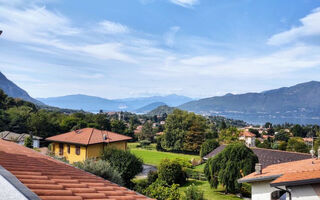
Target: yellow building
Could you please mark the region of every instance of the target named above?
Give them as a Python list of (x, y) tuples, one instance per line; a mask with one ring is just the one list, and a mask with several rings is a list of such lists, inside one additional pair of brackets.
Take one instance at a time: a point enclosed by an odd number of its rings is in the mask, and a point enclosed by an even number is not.
[(83, 129), (77, 130), (47, 138), (46, 140), (52, 142), (52, 152), (57, 156), (64, 157), (71, 163), (82, 161), (86, 160), (88, 158), (92, 158), (99, 157), (106, 146), (118, 149), (125, 150), (127, 149), (127, 141), (133, 138), (127, 136), (107, 131), (90, 128), (85, 128)]

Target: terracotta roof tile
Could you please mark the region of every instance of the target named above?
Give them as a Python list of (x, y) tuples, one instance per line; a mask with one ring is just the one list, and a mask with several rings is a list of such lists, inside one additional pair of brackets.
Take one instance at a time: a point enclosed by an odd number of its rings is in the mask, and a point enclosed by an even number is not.
[(300, 183), (312, 180), (317, 182), (320, 183), (320, 160), (312, 159), (305, 159), (305, 160), (283, 163), (279, 164), (271, 165), (263, 169), (261, 174), (252, 173), (239, 180), (246, 182), (250, 182), (259, 180), (270, 177), (270, 180), (275, 180), (271, 184), (280, 186), (281, 185), (290, 185), (294, 184), (296, 185)]
[(256, 135), (248, 131), (244, 131), (240, 133), (240, 136), (249, 137), (256, 137)]
[(41, 154), (33, 150), (11, 142), (5, 141), (0, 139), (0, 165), (17, 177), (23, 184), (36, 194), (43, 200), (83, 200), (106, 199), (110, 200), (133, 199), (150, 199), (144, 196), (96, 176), (59, 161), (47, 156)]
[[(68, 143), (72, 143), (84, 145), (94, 144), (103, 143), (109, 143), (121, 141), (124, 141), (132, 139), (131, 137), (108, 131), (95, 129), (93, 128), (86, 128), (78, 130), (77, 130), (62, 134), (61, 134), (47, 138), (46, 139), (46, 140), (51, 141), (63, 142)], [(104, 139), (104, 134), (106, 137), (106, 139)]]

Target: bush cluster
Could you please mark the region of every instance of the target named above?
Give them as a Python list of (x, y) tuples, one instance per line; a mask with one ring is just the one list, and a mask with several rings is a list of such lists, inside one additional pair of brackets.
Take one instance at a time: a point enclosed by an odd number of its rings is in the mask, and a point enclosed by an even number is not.
[(131, 182), (131, 179), (135, 177), (138, 173), (142, 172), (143, 168), (143, 161), (139, 158), (138, 158), (133, 154), (128, 151), (126, 151), (115, 149), (109, 148), (105, 148), (101, 156), (101, 159), (109, 162), (111, 166), (119, 172), (126, 186), (130, 186)]
[(187, 200), (205, 200), (204, 197), (204, 192), (202, 190), (198, 190), (194, 184), (192, 184), (192, 185), (188, 187), (184, 193), (184, 199)]
[(78, 162), (74, 163), (74, 166), (96, 175), (113, 182), (119, 184), (119, 185), (123, 185), (123, 181), (119, 172), (111, 166), (109, 162), (101, 160), (88, 159), (83, 162)]
[(186, 183), (186, 174), (181, 165), (179, 161), (180, 160), (174, 159), (172, 160), (168, 159), (164, 159), (160, 164), (158, 174), (159, 172), (159, 179), (165, 182), (169, 185), (176, 184), (182, 185)]

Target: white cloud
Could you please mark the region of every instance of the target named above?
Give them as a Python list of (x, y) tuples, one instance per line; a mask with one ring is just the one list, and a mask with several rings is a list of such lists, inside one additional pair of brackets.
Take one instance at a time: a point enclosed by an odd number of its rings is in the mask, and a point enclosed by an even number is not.
[(191, 7), (199, 2), (199, 0), (169, 0), (173, 3), (179, 5), (183, 7)]
[(119, 23), (114, 22), (106, 20), (105, 20), (99, 23), (99, 31), (103, 33), (110, 34), (116, 34), (127, 33), (129, 32), (129, 28), (126, 26)]
[(312, 13), (301, 19), (300, 18), (301, 26), (291, 28), (290, 30), (282, 32), (272, 36), (268, 41), (269, 46), (270, 45), (280, 45), (289, 43), (306, 36), (319, 36), (320, 34), (320, 8), (316, 8)]
[(172, 26), (174, 27), (171, 27), (169, 31), (164, 34), (164, 39), (167, 46), (171, 47), (173, 46), (175, 41), (175, 37), (177, 33), (180, 29), (180, 27), (176, 26)]

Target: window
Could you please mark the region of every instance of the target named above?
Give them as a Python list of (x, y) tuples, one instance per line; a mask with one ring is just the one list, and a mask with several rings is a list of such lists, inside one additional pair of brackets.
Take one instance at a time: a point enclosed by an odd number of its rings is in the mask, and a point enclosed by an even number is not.
[(59, 144), (59, 155), (63, 155), (63, 144)]
[(80, 146), (77, 145), (76, 148), (76, 153), (75, 151), (76, 155), (80, 155)]
[(69, 155), (70, 153), (70, 145), (67, 145), (67, 151)]

